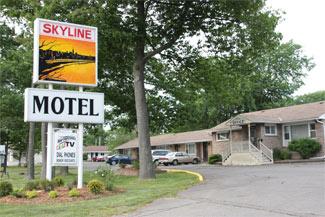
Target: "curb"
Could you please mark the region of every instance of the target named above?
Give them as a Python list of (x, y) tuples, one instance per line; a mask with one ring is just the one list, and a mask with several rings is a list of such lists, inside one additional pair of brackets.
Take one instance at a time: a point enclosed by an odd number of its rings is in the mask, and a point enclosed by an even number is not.
[(274, 164), (283, 164), (298, 163), (305, 163), (320, 162), (325, 162), (325, 159), (308, 159), (304, 160), (286, 160), (274, 161)]
[(182, 172), (194, 175), (198, 177), (200, 182), (203, 182), (204, 180), (203, 176), (199, 173), (186, 170), (176, 169), (164, 169), (165, 171), (170, 172)]

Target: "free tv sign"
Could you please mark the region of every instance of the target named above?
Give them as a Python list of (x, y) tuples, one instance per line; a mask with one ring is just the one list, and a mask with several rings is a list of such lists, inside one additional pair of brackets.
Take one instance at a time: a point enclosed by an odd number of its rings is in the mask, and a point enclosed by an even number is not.
[(97, 28), (89, 26), (61, 22), (43, 19), (36, 19), (34, 23), (34, 64), (33, 83), (52, 83), (85, 86), (97, 86)]
[(52, 165), (55, 166), (77, 166), (78, 160), (78, 134), (77, 130), (73, 129), (62, 129), (56, 128), (55, 130), (54, 128), (53, 140), (54, 138), (53, 145), (53, 161)]
[(100, 124), (104, 123), (104, 93), (83, 92), (58, 90), (51, 90), (31, 88), (27, 88), (25, 91), (25, 113), (24, 120), (28, 122), (48, 122), (71, 123), (96, 123)]

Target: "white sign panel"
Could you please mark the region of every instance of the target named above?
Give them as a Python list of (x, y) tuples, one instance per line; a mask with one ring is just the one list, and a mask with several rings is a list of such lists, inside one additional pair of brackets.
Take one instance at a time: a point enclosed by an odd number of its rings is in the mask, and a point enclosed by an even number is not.
[(5, 145), (0, 145), (0, 155), (5, 155)]
[(43, 19), (36, 19), (34, 23), (34, 56), (33, 83), (52, 83), (85, 86), (97, 86), (97, 64), (98, 60), (97, 55), (97, 28), (89, 26), (75, 24)]
[(31, 88), (27, 88), (25, 91), (25, 111), (24, 118), (25, 122), (48, 122), (71, 123), (104, 123), (104, 94), (102, 93), (56, 90), (52, 90)]
[(53, 159), (52, 165), (55, 166), (77, 166), (78, 160), (78, 134), (77, 130), (71, 129), (54, 129), (53, 140), (54, 138), (53, 145), (53, 155), (52, 159)]

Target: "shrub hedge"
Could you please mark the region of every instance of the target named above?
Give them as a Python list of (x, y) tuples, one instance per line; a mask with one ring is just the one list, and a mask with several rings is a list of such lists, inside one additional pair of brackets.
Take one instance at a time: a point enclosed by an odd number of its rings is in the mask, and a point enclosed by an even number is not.
[(95, 194), (99, 194), (103, 192), (104, 190), (104, 186), (103, 182), (102, 182), (98, 180), (94, 179), (90, 181), (89, 182), (87, 185), (87, 187), (91, 193)]
[(69, 194), (68, 192), (69, 197), (79, 197), (80, 196), (80, 192), (75, 188), (72, 188), (69, 192)]
[(58, 176), (54, 178), (53, 181), (54, 185), (57, 187), (64, 186), (64, 181), (62, 177), (60, 176)]
[(58, 192), (56, 191), (50, 191), (48, 194), (51, 199), (57, 198), (58, 196)]
[(30, 191), (26, 191), (26, 196), (29, 200), (30, 199), (34, 198), (38, 196), (38, 193), (34, 190)]
[(11, 183), (7, 181), (3, 181), (1, 182), (0, 183), (0, 197), (6, 196), (12, 193), (13, 191), (13, 187)]
[(26, 197), (25, 191), (22, 189), (16, 189), (10, 194), (13, 196), (17, 198), (22, 198)]
[(274, 148), (273, 151), (273, 159), (276, 160), (286, 160), (291, 159), (291, 154), (287, 148)]
[(313, 139), (308, 138), (304, 138), (302, 139), (294, 140), (290, 142), (288, 147), (290, 151), (296, 151), (301, 155), (303, 159), (307, 159), (313, 156), (320, 150), (321, 146), (319, 142)]
[(140, 168), (140, 164), (138, 160), (133, 160), (132, 163), (133, 168), (138, 169)]
[(208, 159), (208, 163), (211, 164), (215, 164), (217, 162), (221, 162), (222, 160), (222, 156), (219, 154), (213, 154), (215, 155), (210, 155)]
[(53, 181), (45, 180), (41, 180), (40, 183), (41, 189), (43, 189), (43, 190), (48, 192), (54, 190), (55, 188), (55, 183)]
[(40, 189), (40, 180), (32, 180), (28, 181), (25, 185), (24, 190), (29, 191)]

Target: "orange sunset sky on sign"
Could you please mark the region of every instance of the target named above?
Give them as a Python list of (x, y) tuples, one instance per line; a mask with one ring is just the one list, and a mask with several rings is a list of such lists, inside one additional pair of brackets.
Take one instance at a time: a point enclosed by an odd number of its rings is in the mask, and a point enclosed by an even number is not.
[(96, 56), (96, 47), (95, 42), (82, 41), (63, 38), (62, 38), (40, 35), (39, 46), (43, 44), (45, 45), (44, 47), (39, 47), (43, 50), (51, 49), (51, 50), (55, 51), (70, 52), (74, 49), (74, 52), (79, 54), (82, 55), (92, 56)]

